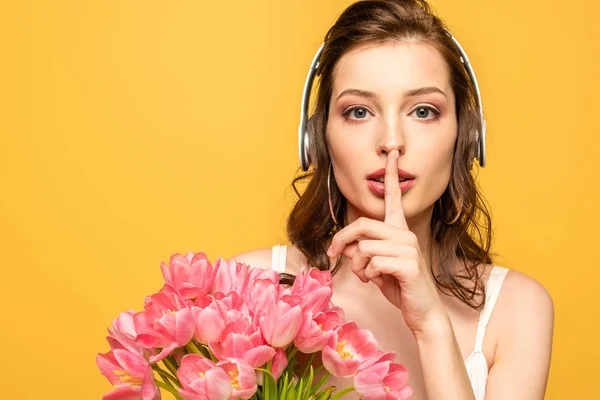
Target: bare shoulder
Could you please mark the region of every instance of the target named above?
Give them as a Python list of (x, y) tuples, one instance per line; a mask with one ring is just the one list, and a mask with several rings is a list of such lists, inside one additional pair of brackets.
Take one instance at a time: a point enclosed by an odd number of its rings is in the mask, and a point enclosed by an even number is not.
[(525, 351), (522, 346), (526, 346), (530, 349), (537, 349), (537, 356), (545, 355), (549, 357), (552, 344), (554, 321), (554, 306), (552, 298), (549, 292), (541, 283), (529, 276), (519, 271), (511, 270), (507, 275), (501, 291), (495, 313), (501, 314), (496, 319), (497, 323), (496, 327), (498, 334), (497, 358), (513, 353)]
[(543, 399), (545, 392), (551, 361), (554, 325), (554, 305), (550, 293), (541, 283), (521, 272), (512, 270), (506, 275), (489, 328), (493, 330), (495, 338), (495, 351), (486, 388), (486, 399), (525, 399)]
[(533, 278), (521, 272), (512, 269), (506, 276), (502, 291), (503, 303), (508, 306), (513, 312), (522, 313), (531, 313), (535, 314), (540, 313), (553, 313), (554, 307), (552, 298), (548, 290), (539, 282)]
[(241, 253), (229, 258), (228, 261), (232, 261), (234, 260), (239, 262), (244, 263), (252, 267), (256, 267), (264, 269), (272, 269), (272, 248), (261, 248)]
[[(239, 254), (230, 258), (228, 261), (233, 260), (244, 263), (253, 267), (258, 267), (264, 269), (272, 269), (272, 263), (273, 251), (271, 247), (268, 248), (264, 248), (253, 250)], [(286, 263), (285, 272), (296, 276), (304, 264), (306, 266), (306, 259), (298, 249), (294, 246), (289, 245), (285, 246), (286, 250)]]

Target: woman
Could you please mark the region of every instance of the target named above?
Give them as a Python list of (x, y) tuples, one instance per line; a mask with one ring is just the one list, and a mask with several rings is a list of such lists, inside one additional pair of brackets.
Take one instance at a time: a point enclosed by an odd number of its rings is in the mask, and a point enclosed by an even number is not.
[[(477, 91), (460, 57), (458, 46), (424, 0), (370, 0), (355, 2), (345, 10), (327, 34), (317, 73), (320, 77), (315, 113), (308, 122), (312, 169), (294, 181), (309, 179), (308, 186), (291, 212), (286, 226), (291, 246), (259, 249), (232, 258), (253, 266), (274, 267), (291, 276), (307, 265), (334, 272), (334, 303), (344, 309), (346, 318), (373, 332), (383, 351), (395, 351), (398, 361), (408, 368), (415, 399), (543, 399), (549, 370), (553, 324), (553, 302), (541, 284), (523, 274), (494, 266), (490, 255), (491, 221), (473, 176), (472, 165), (482, 138), (483, 123)], [(342, 388), (350, 382), (336, 381)]]

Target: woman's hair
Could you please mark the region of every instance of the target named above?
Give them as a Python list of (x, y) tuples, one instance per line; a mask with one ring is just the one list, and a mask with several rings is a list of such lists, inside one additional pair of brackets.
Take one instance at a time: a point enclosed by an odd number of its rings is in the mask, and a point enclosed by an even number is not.
[[(326, 251), (333, 234), (345, 225), (346, 201), (333, 179), (331, 183), (331, 197), (334, 213), (341, 226), (336, 226), (330, 215), (327, 186), (330, 163), (326, 135), (329, 104), (333, 88), (334, 68), (341, 56), (358, 46), (396, 41), (408, 41), (430, 45), (437, 49), (446, 62), (456, 102), (458, 133), (454, 151), (450, 183), (434, 207), (431, 223), (433, 238), (440, 246), (436, 259), (439, 263), (438, 275), (434, 277), (440, 290), (456, 297), (474, 309), (482, 309), (485, 299), (485, 290), (478, 265), (491, 262), (490, 249), (492, 231), (490, 215), (471, 172), (476, 146), (476, 131), (481, 131), (481, 121), (474, 87), (463, 65), (459, 54), (443, 23), (433, 12), (426, 0), (363, 0), (350, 5), (326, 34), (324, 47), (317, 73), (320, 77), (314, 115), (307, 122), (313, 162), (312, 169), (294, 178), (292, 186), (299, 198), (288, 217), (287, 232), (289, 239), (306, 257), (310, 266), (336, 273), (340, 266), (342, 258), (332, 267)], [(453, 267), (458, 259), (465, 266), (459, 275)], [(297, 184), (309, 180), (302, 195), (298, 192)], [(281, 282), (294, 280), (292, 275), (284, 275)]]

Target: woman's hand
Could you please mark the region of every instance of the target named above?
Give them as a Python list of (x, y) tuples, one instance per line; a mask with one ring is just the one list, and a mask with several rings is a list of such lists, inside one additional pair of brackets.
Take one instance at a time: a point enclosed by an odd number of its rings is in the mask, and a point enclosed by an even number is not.
[(399, 185), (397, 160), (399, 151), (393, 150), (387, 157), (385, 177), (385, 218), (384, 222), (367, 218), (360, 218), (342, 229), (334, 235), (328, 253), (331, 258), (344, 253), (351, 261), (351, 270), (364, 282), (371, 281), (378, 285), (384, 296), (393, 304), (401, 310), (407, 325), (415, 335), (433, 329), (447, 315), (442, 305), (430, 270), (423, 258), (416, 235), (409, 230), (401, 203), (402, 194)]

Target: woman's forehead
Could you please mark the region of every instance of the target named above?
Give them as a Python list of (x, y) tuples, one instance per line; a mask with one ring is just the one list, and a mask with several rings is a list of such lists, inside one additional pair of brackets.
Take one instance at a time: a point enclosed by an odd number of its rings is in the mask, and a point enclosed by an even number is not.
[(381, 96), (392, 95), (422, 87), (438, 87), (447, 94), (451, 95), (451, 88), (447, 64), (437, 49), (430, 45), (408, 41), (404, 42), (388, 42), (380, 44), (370, 44), (358, 47), (347, 52), (337, 62), (333, 76), (333, 89), (332, 98), (336, 98), (341, 92), (349, 88), (375, 92)]

